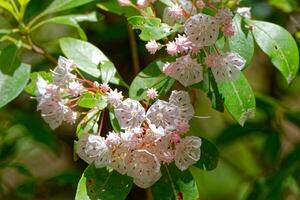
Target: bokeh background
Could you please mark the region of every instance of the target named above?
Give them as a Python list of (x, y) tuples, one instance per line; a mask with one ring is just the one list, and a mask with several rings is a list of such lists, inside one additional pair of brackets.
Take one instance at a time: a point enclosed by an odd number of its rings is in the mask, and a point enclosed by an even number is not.
[[(256, 53), (251, 66), (246, 69), (245, 73), (255, 92), (257, 103), (257, 116), (243, 127), (236, 124), (227, 113), (220, 113), (212, 109), (209, 100), (204, 93), (198, 91), (193, 94), (202, 100), (196, 106), (198, 115), (211, 117), (207, 119), (193, 120), (193, 125), (199, 130), (198, 134), (211, 140), (216, 144), (220, 152), (220, 161), (216, 170), (209, 172), (191, 169), (198, 183), (201, 200), (236, 200), (277, 199), (296, 200), (300, 199), (300, 74), (289, 87), (262, 51), (256, 48)], [(73, 161), (73, 142), (75, 138), (75, 126), (64, 125), (53, 131), (44, 123), (36, 109), (36, 101), (24, 92), (22, 95), (5, 107), (0, 109), (0, 200), (26, 199), (35, 200), (65, 200), (74, 199), (77, 183), (86, 165), (83, 161)], [(96, 7), (96, 2), (64, 13), (83, 13), (96, 10), (102, 19), (97, 22), (84, 22), (80, 24), (88, 36), (88, 41), (100, 48), (114, 63), (126, 82), (130, 84), (134, 77), (137, 70), (133, 68), (131, 53), (130, 36), (134, 35), (138, 49), (140, 70), (157, 57), (149, 55), (144, 48), (145, 43), (139, 40), (136, 33), (129, 30), (125, 17), (105, 12)], [(248, 0), (240, 2), (243, 6), (251, 6), (254, 19), (269, 21), (280, 25), (286, 28), (293, 34), (300, 46), (300, 9), (298, 0)], [(61, 54), (58, 42), (59, 38), (67, 36), (79, 37), (75, 29), (61, 25), (50, 24), (42, 27), (35, 31), (33, 35), (34, 41), (56, 57)], [(54, 67), (43, 57), (28, 51), (23, 51), (21, 56), (23, 62), (32, 64), (34, 71), (47, 70)], [(36, 15), (50, 4), (51, 0), (31, 0), (26, 15), (27, 20)], [(151, 194), (145, 190), (134, 188), (128, 197), (129, 200), (140, 199), (151, 199)], [(0, 9), (0, 29), (9, 26), (5, 21), (13, 21), (11, 16)], [(0, 50), (9, 44), (1, 41)], [(107, 131), (110, 128), (107, 121)]]

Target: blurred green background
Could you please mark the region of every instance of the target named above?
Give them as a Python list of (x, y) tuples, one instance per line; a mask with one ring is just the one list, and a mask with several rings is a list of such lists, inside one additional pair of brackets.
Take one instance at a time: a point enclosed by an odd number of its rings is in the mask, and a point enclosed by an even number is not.
[[(197, 169), (192, 169), (193, 174), (196, 178), (198, 184), (201, 200), (236, 200), (277, 199), (296, 200), (300, 199), (300, 74), (289, 87), (278, 72), (262, 52), (256, 47), (256, 53), (251, 66), (246, 69), (245, 73), (256, 93), (257, 107), (256, 117), (242, 128), (236, 124), (227, 113), (220, 113), (212, 109), (208, 98), (199, 91), (194, 93), (201, 101), (196, 107), (198, 115), (211, 117), (208, 119), (196, 120), (192, 123), (199, 131), (199, 135), (208, 138), (216, 144), (220, 152), (220, 161), (216, 170), (208, 172)], [(73, 142), (75, 138), (75, 126), (64, 125), (53, 132), (40, 117), (40, 113), (36, 112), (36, 102), (24, 93), (15, 100), (0, 110), (0, 199), (6, 200), (23, 199), (42, 200), (46, 199), (57, 200), (74, 199), (77, 183), (86, 164), (79, 160), (73, 162)], [(98, 47), (111, 59), (126, 82), (130, 83), (135, 76), (132, 61), (128, 25), (124, 17), (105, 12), (96, 7), (96, 2), (75, 9), (66, 11), (65, 14), (72, 13), (87, 13), (96, 9), (102, 19), (97, 22), (84, 22), (80, 24), (85, 31), (89, 41)], [(293, 34), (300, 46), (300, 10), (298, 0), (249, 0), (241, 1), (241, 5), (252, 7), (253, 18), (272, 22), (281, 25), (286, 28)], [(79, 37), (75, 29), (61, 25), (49, 24), (36, 30), (33, 35), (34, 41), (56, 57), (61, 54), (58, 43), (58, 39), (65, 36)], [(32, 71), (47, 70), (54, 67), (45, 59), (41, 56), (25, 50), (21, 56), (24, 62), (32, 64)], [(52, 0), (31, 0), (25, 18), (29, 19), (36, 15), (48, 5)], [(139, 55), (139, 60), (141, 69), (156, 58), (148, 54), (144, 47), (145, 43), (136, 38)], [(145, 190), (134, 188), (127, 199), (151, 199), (151, 195)], [(0, 9), (0, 28), (8, 27), (7, 21), (13, 21), (12, 16)], [(9, 44), (1, 41), (0, 50)]]

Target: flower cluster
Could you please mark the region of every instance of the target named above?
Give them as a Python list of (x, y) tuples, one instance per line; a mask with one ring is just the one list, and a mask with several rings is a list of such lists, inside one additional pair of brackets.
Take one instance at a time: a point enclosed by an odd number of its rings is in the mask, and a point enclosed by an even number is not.
[[(113, 91), (111, 97), (111, 103), (114, 108), (114, 112), (117, 119), (122, 130), (120, 133), (110, 132), (105, 138), (95, 134), (87, 134), (79, 140), (77, 152), (80, 157), (89, 163), (93, 162), (97, 168), (108, 166), (122, 174), (126, 174), (134, 178), (134, 183), (140, 187), (147, 188), (156, 182), (161, 176), (160, 168), (161, 164), (168, 164), (174, 161), (177, 167), (181, 170), (185, 170), (200, 159), (200, 154), (201, 138), (194, 136), (183, 136), (189, 129), (189, 120), (194, 116), (194, 110), (191, 104), (188, 93), (183, 91), (173, 91), (168, 101), (158, 100), (154, 102), (151, 106), (145, 105), (144, 107), (140, 102), (128, 98), (122, 101), (121, 94)], [(152, 88), (149, 93), (154, 93)]]
[[(203, 80), (203, 67), (207, 67), (210, 68), (216, 81), (231, 81), (235, 79), (238, 73), (244, 66), (246, 61), (239, 55), (235, 52), (230, 52), (220, 53), (216, 45), (217, 40), (222, 32), (225, 37), (230, 37), (234, 35), (234, 27), (232, 21), (232, 12), (226, 8), (218, 8), (214, 6), (212, 2), (206, 3), (201, 0), (195, 2), (187, 1), (180, 1), (180, 4), (175, 4), (165, 9), (164, 22), (174, 26), (175, 23), (182, 24), (183, 28), (183, 33), (178, 35), (172, 40), (163, 45), (159, 41), (151, 40), (146, 45), (147, 50), (152, 54), (155, 54), (160, 48), (165, 46), (166, 51), (169, 55), (177, 57), (176, 61), (171, 63), (165, 63), (163, 70), (164, 73), (178, 81), (185, 87), (195, 84)], [(206, 5), (215, 11), (214, 15), (203, 14), (202, 10)], [(249, 9), (243, 8), (242, 10), (238, 8), (238, 12), (248, 17), (249, 17), (250, 13)], [(205, 56), (203, 60), (198, 59), (198, 54), (202, 52)]]
[(70, 99), (75, 98), (81, 94), (84, 90), (83, 85), (76, 80), (76, 75), (71, 73), (74, 68), (73, 61), (67, 59), (63, 57), (59, 57), (58, 64), (52, 72), (52, 76), (53, 82), (51, 83), (40, 76), (37, 77), (37, 96), (36, 98), (38, 102), (37, 110), (40, 110), (43, 118), (49, 125), (52, 129), (56, 129), (64, 121), (69, 123), (74, 124), (77, 118), (77, 113), (72, 110)]

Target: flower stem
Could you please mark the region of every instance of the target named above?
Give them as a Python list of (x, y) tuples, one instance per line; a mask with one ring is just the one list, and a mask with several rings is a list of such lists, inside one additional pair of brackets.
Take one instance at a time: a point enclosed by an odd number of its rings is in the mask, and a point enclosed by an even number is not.
[(132, 55), (133, 69), (134, 75), (138, 74), (140, 70), (139, 56), (138, 53), (137, 45), (135, 37), (135, 35), (130, 24), (128, 24), (128, 31), (130, 43)]

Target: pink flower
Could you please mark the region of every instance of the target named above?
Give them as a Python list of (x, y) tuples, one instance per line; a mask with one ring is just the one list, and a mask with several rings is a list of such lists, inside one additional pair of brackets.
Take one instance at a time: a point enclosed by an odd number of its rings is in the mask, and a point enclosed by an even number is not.
[(222, 29), (223, 32), (225, 36), (230, 37), (234, 35), (235, 33), (235, 32), (234, 28), (232, 24), (226, 24)]
[(203, 0), (197, 0), (196, 4), (197, 8), (201, 10), (202, 9), (205, 7), (205, 2), (204, 4)]
[(137, 7), (141, 9), (143, 9), (149, 6), (150, 5), (150, 1), (148, 0), (137, 0)]
[(111, 90), (111, 89), (108, 84), (105, 83), (101, 83), (103, 84), (100, 84), (99, 88), (104, 92), (106, 93), (107, 92)]
[(173, 73), (172, 66), (172, 64), (168, 62), (164, 64), (163, 68), (163, 72), (167, 75), (169, 75)]
[(122, 99), (123, 99), (123, 96), (121, 90), (119, 93), (117, 89), (113, 90), (111, 88), (108, 94), (107, 99), (108, 103), (109, 103), (115, 107), (119, 105), (120, 104)]
[(179, 35), (177, 36), (179, 37), (175, 38), (175, 42), (177, 46), (177, 49), (182, 53), (186, 52), (191, 49), (192, 49), (192, 42), (188, 40), (186, 36), (184, 35)]
[(76, 97), (80, 95), (84, 90), (83, 86), (77, 81), (73, 81), (69, 83), (69, 88), (68, 86), (69, 91), (72, 95)]
[(179, 134), (180, 133), (178, 133), (175, 131), (171, 133), (170, 136), (170, 142), (173, 144), (179, 143), (181, 138)]
[(178, 47), (176, 43), (177, 42), (172, 41), (174, 42), (169, 42), (166, 46), (167, 48), (166, 49), (168, 54), (173, 56), (177, 54), (178, 52)]
[(146, 48), (150, 54), (155, 54), (156, 52), (159, 48), (159, 44), (154, 40), (150, 40), (146, 45)]
[(158, 94), (157, 90), (154, 88), (149, 88), (147, 91), (147, 97), (148, 97), (153, 100), (157, 98)]
[(122, 6), (130, 6), (131, 4), (130, 0), (118, 0), (119, 5)]
[(190, 128), (189, 124), (186, 120), (182, 120), (178, 122), (176, 130), (179, 132), (177, 133), (184, 133), (188, 132)]
[(176, 4), (172, 5), (172, 6), (168, 8), (168, 14), (175, 19), (178, 19), (183, 16), (183, 11), (182, 7), (177, 4)]

